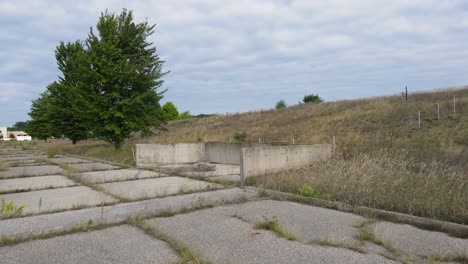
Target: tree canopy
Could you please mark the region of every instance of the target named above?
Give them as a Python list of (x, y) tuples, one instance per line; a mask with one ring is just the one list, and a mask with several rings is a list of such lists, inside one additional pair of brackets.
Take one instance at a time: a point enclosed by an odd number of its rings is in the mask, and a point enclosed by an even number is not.
[(58, 67), (61, 73), (58, 80), (49, 85), (46, 92), (38, 99), (34, 101), (30, 114), (31, 118), (29, 129), (31, 135), (40, 135), (36, 131), (41, 123), (41, 129), (50, 129), (71, 139), (75, 142), (91, 136), (110, 142), (117, 148), (134, 132), (141, 132), (146, 135), (151, 134), (154, 128), (160, 128), (164, 122), (159, 102), (164, 92), (159, 90), (163, 83), (162, 77), (167, 73), (162, 71), (163, 62), (156, 53), (156, 49), (147, 38), (154, 33), (154, 25), (150, 25), (146, 22), (138, 23), (134, 21), (133, 13), (124, 9), (121, 13), (117, 15), (106, 11), (100, 17), (95, 29), (91, 28), (87, 40), (66, 43), (62, 42), (57, 46), (55, 54)]
[(177, 120), (179, 117), (179, 113), (175, 105), (171, 102), (168, 102), (164, 104), (162, 108), (162, 118), (166, 121), (170, 121)]

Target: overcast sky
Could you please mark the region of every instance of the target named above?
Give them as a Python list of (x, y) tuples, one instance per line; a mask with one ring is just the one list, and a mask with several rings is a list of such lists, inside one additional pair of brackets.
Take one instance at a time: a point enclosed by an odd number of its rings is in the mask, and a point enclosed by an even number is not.
[(164, 69), (172, 71), (165, 78), (164, 88), (169, 89), (162, 102), (171, 101), (182, 111), (189, 110), (192, 114), (237, 112), (272, 108), (279, 99), (285, 99), (288, 104), (295, 104), (306, 94), (317, 93), (328, 101), (400, 93), (407, 84), (410, 91), (423, 90), (468, 84), (468, 1), (446, 0), (395, 0), (391, 1), (363, 0), (357, 1), (345, 0), (263, 1), (243, 0), (229, 1), (215, 0), (81, 1), (0, 0), (0, 125), (11, 125), (17, 121), (27, 120), (30, 102), (45, 90), (46, 85), (57, 79), (58, 74), (53, 51), (60, 41), (73, 41), (86, 38), (90, 27), (95, 25), (100, 14), (105, 9), (119, 13), (124, 7), (133, 11), (138, 21), (146, 20), (156, 25), (156, 32), (151, 38), (157, 48), (159, 56), (166, 61)]

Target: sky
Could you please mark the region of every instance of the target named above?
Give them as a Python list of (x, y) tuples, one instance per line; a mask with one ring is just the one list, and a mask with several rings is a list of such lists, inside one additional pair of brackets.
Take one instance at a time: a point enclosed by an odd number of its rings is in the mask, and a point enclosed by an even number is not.
[(189, 111), (193, 114), (228, 113), (271, 108), (282, 98), (290, 105), (296, 104), (307, 94), (318, 94), (328, 101), (385, 95), (400, 94), (407, 85), (409, 92), (468, 85), (468, 1), (446, 0), (355, 0), (291, 0), (265, 1), (243, 0), (167, 0), (130, 1), (108, 0), (90, 1), (0, 0), (0, 125), (9, 126), (18, 121), (27, 120), (31, 101), (44, 92), (47, 85), (57, 79), (59, 75), (53, 51), (60, 41), (85, 40), (91, 26), (95, 26), (101, 13), (106, 10), (118, 13), (124, 8), (133, 10), (137, 21), (156, 24), (155, 33), (148, 39), (156, 45), (158, 55), (165, 61), (164, 70), (171, 72), (164, 77), (163, 88), (168, 89), (161, 103), (172, 101), (180, 111)]

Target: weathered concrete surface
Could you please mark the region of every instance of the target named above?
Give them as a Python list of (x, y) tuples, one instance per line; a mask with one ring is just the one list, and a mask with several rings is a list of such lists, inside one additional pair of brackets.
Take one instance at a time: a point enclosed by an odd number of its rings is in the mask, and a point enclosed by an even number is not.
[(25, 205), (23, 212), (24, 215), (41, 213), (54, 211), (67, 210), (99, 205), (103, 203), (106, 204), (119, 202), (117, 200), (103, 193), (97, 192), (85, 186), (76, 186), (78, 187), (73, 187), (54, 189), (36, 191), (8, 194), (2, 195), (7, 202), (12, 201), (18, 206)]
[(5, 163), (9, 166), (14, 167), (19, 166), (23, 166), (40, 165), (50, 165), (46, 163), (45, 163), (40, 160), (30, 159), (25, 159), (27, 160), (22, 160), (6, 161)]
[(22, 192), (27, 191), (44, 189), (53, 188), (68, 187), (77, 185), (77, 183), (63, 176), (57, 175), (51, 175), (49, 176), (43, 176), (22, 178), (8, 179), (4, 180), (0, 180), (0, 193), (13, 192)]
[(332, 154), (332, 145), (322, 144), (324, 145), (305, 145), (283, 146), (268, 147), (246, 148), (242, 149), (241, 175), (244, 179), (251, 176), (263, 175), (270, 172), (305, 166), (313, 162), (329, 159)]
[(415, 255), (428, 256), (435, 254), (441, 256), (454, 255), (463, 253), (468, 255), (468, 239), (464, 239), (451, 237), (444, 233), (424, 230), (408, 225), (385, 222), (377, 222), (371, 226), (370, 230), (383, 239), (391, 243), (395, 247), (404, 252), (408, 252)]
[(107, 170), (111, 170), (118, 169), (119, 167), (112, 165), (104, 163), (97, 163), (93, 162), (91, 163), (86, 163), (70, 164), (69, 166), (81, 172), (98, 171)]
[(54, 165), (45, 165), (41, 166), (27, 166), (13, 167), (9, 167), (4, 171), (0, 171), (0, 179), (3, 179), (19, 177), (23, 177), (40, 176), (47, 175), (62, 174), (63, 170), (59, 167)]
[(61, 163), (69, 164), (86, 163), (92, 162), (91, 161), (84, 159), (77, 158), (73, 157), (60, 157), (58, 158), (53, 158), (47, 159), (50, 161), (56, 163), (63, 164)]
[(204, 143), (194, 143), (192, 144), (135, 144), (135, 151), (136, 165), (139, 167), (151, 167), (159, 164), (188, 163), (199, 162), (204, 160)]
[(77, 175), (77, 177), (80, 181), (88, 183), (101, 183), (122, 181), (142, 179), (149, 178), (154, 178), (166, 175), (161, 173), (146, 170), (134, 169), (121, 169), (119, 170), (111, 170), (91, 172), (87, 172)]
[(139, 263), (143, 264), (150, 263), (176, 263), (179, 259), (177, 253), (166, 243), (144, 234), (140, 229), (126, 225), (90, 232), (86, 232), (58, 237), (49, 239), (32, 241), (8, 247), (0, 248), (1, 262), (5, 264), (50, 263), (50, 264), (59, 263), (123, 263)]
[(14, 219), (6, 219), (0, 221), (0, 236), (14, 238), (53, 232), (64, 232), (68, 231), (74, 227), (86, 225), (90, 219), (94, 224), (105, 224), (118, 223), (124, 221), (132, 216), (156, 215), (161, 213), (170, 211), (175, 212), (182, 209), (191, 209), (206, 205), (217, 205), (226, 203), (237, 202), (251, 198), (255, 195), (237, 188), (230, 189), (216, 190), (209, 192), (202, 192), (147, 200), (135, 202), (118, 204), (101, 207), (95, 207), (63, 212), (25, 217)]
[(310, 206), (292, 202), (265, 200), (246, 203), (241, 205), (225, 206), (212, 209), (211, 212), (216, 214), (228, 216), (235, 216), (253, 224), (269, 219), (277, 219), (281, 226), (288, 228), (297, 233), (299, 240), (305, 243), (317, 240), (328, 239), (338, 240), (353, 243), (360, 232), (355, 226), (359, 220), (364, 220), (361, 216), (323, 208)]
[(368, 254), (362, 254), (349, 250), (340, 248), (322, 247), (284, 239), (269, 231), (254, 229), (254, 225), (232, 216), (216, 213), (214, 208), (164, 218), (156, 218), (146, 221), (149, 225), (172, 237), (184, 242), (193, 250), (214, 263), (321, 263), (397, 263), (378, 255)]
[(160, 197), (197, 191), (221, 188), (222, 186), (217, 184), (200, 181), (179, 177), (163, 177), (161, 178), (147, 179), (119, 182), (99, 184), (98, 186), (105, 191), (118, 197), (121, 197), (130, 200), (136, 200), (148, 198)]
[(35, 160), (40, 159), (44, 159), (48, 157), (45, 155), (22, 155), (20, 156), (6, 156), (0, 157), (0, 160), (7, 161), (18, 161), (18, 162), (22, 160), (29, 160), (33, 159)]

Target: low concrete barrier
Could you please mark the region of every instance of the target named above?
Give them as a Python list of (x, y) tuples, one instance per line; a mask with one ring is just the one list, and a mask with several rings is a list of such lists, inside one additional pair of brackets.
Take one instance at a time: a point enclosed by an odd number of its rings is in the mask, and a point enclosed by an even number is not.
[(202, 143), (189, 143), (185, 144), (136, 144), (135, 147), (136, 151), (135, 155), (135, 159), (137, 167), (149, 167), (158, 164), (190, 163), (204, 161), (205, 157), (204, 144)]
[(313, 162), (329, 159), (332, 154), (332, 145), (324, 144), (318, 145), (305, 145), (283, 146), (249, 148), (242, 148), (241, 155), (241, 180), (244, 181), (246, 177), (262, 175), (268, 173), (288, 169), (306, 166)]
[(211, 142), (206, 142), (205, 145), (205, 160), (210, 162), (223, 164), (240, 165), (241, 148), (242, 148), (268, 146), (271, 146), (267, 144), (255, 143), (250, 144), (248, 143), (233, 143)]

